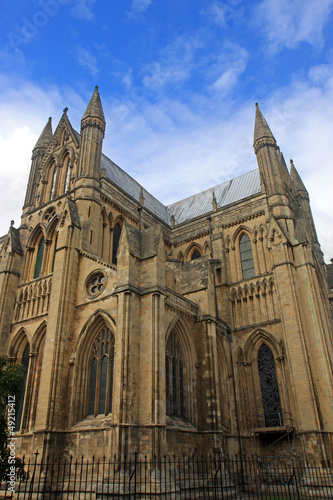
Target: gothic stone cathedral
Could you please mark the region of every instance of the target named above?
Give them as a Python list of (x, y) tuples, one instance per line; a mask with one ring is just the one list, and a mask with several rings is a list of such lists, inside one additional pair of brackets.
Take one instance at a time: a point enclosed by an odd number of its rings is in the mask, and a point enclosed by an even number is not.
[(136, 452), (147, 454), (239, 453), (240, 447), (244, 453), (294, 454), (319, 460), (333, 459), (333, 334), (329, 299), (332, 295), (327, 282), (328, 272), (318, 242), (306, 189), (292, 162), (289, 172), (275, 139), (258, 106), (255, 119), (254, 146), (258, 169), (166, 207), (101, 152), (106, 123), (97, 86), (81, 121), (81, 134), (73, 130), (65, 110), (54, 134), (49, 120), (33, 150), (31, 168), (20, 228), (10, 227), (8, 234), (0, 239), (0, 352), (24, 366), (21, 395), (16, 402), (17, 454), (29, 456), (37, 450), (43, 454), (108, 457)]

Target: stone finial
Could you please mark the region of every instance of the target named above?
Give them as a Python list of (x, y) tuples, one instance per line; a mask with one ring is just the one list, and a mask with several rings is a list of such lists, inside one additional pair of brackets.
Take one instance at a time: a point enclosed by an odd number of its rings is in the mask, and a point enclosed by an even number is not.
[(212, 201), (213, 209), (214, 213), (217, 209), (217, 201), (215, 195), (215, 191), (213, 191), (213, 197)]
[(174, 228), (175, 226), (175, 220), (174, 215), (171, 215), (170, 222), (171, 228)]

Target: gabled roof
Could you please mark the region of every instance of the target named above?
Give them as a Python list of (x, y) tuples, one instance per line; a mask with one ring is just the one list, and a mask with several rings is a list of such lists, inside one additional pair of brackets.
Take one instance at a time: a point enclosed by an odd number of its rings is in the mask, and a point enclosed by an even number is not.
[(144, 206), (162, 220), (168, 224), (170, 223), (170, 215), (166, 206), (165, 206), (147, 191), (136, 181), (129, 175), (108, 158), (102, 153), (101, 162), (101, 168), (106, 170), (107, 177), (117, 186), (133, 198), (139, 203), (141, 190), (144, 198)]

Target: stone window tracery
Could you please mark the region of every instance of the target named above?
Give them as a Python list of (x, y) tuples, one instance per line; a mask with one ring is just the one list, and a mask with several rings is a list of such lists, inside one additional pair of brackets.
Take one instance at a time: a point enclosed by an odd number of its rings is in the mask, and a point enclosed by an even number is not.
[(88, 293), (91, 297), (96, 297), (100, 295), (103, 291), (105, 289), (106, 283), (106, 278), (105, 274), (101, 271), (96, 271), (89, 276), (86, 283), (86, 289)]
[(56, 214), (56, 211), (54, 207), (50, 207), (46, 212), (44, 216), (45, 221), (49, 223), (52, 221)]

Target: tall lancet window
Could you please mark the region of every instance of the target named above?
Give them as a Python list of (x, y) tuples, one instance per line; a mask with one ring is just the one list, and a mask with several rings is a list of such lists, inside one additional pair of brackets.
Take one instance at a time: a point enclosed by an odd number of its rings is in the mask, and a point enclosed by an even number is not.
[(39, 278), (41, 273), (43, 259), (44, 251), (44, 237), (42, 236), (39, 241), (34, 271), (34, 279)]
[(112, 262), (113, 264), (117, 264), (117, 255), (119, 244), (121, 233), (121, 227), (117, 222), (114, 227), (113, 234), (113, 245), (112, 258)]
[(69, 157), (67, 157), (65, 163), (65, 167), (67, 167), (65, 185), (65, 193), (70, 190), (70, 186), (71, 172), (71, 162)]
[(255, 270), (253, 258), (251, 242), (249, 238), (245, 233), (240, 239), (239, 246), (241, 263), (242, 267), (243, 279), (249, 279), (255, 276)]
[(55, 165), (52, 177), (51, 189), (50, 194), (50, 200), (53, 200), (55, 197), (56, 189), (57, 173), (57, 169)]
[(183, 349), (179, 338), (176, 332), (172, 331), (169, 337), (166, 348), (166, 413), (170, 416), (184, 418), (185, 416), (185, 405), (184, 382), (184, 368)]
[(94, 342), (92, 349), (90, 364), (90, 372), (88, 392), (88, 415), (108, 414), (112, 412), (113, 384), (114, 358), (114, 337), (108, 328), (103, 327)]
[(277, 378), (274, 357), (272, 352), (267, 345), (263, 343), (260, 348), (258, 354), (258, 367), (263, 406), (265, 427), (277, 427), (283, 425), (281, 404)]
[(29, 359), (30, 347), (28, 342), (23, 352), (21, 363), (23, 367), (23, 373), (21, 381), (21, 389), (19, 394), (16, 399), (16, 408), (15, 429), (16, 431), (20, 429), (22, 416), (26, 385), (28, 371), (29, 365)]

